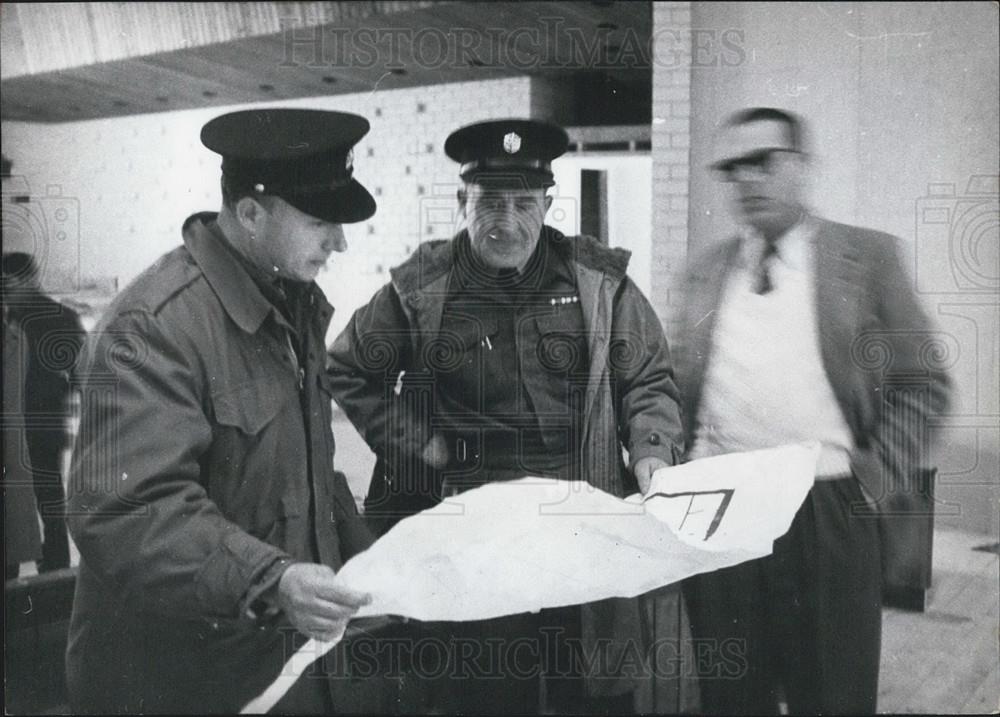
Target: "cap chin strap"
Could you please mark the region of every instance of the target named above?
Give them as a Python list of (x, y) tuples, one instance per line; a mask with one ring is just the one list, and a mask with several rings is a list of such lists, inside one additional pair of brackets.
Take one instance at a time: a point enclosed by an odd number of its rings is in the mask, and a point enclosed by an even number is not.
[(312, 194), (325, 193), (345, 187), (351, 183), (354, 171), (353, 152), (349, 151), (346, 157), (336, 155), (332, 157), (328, 155), (305, 160), (285, 161), (258, 161), (224, 157), (222, 164), (223, 175), (234, 185), (249, 186), (258, 194)]
[(291, 186), (282, 184), (279, 182), (271, 182), (267, 184), (259, 182), (253, 185), (253, 190), (258, 194), (293, 194), (297, 195), (320, 194), (324, 194), (332, 190), (342, 189), (351, 183), (351, 177), (342, 180), (338, 179), (331, 182), (327, 182), (323, 184), (296, 184)]
[(287, 185), (277, 181), (268, 183), (258, 182), (253, 185), (254, 191), (259, 194), (268, 194), (272, 195), (285, 193), (299, 195), (320, 194), (346, 187), (352, 180), (353, 169), (346, 178), (336, 178), (331, 181), (323, 183)]
[(463, 176), (471, 172), (479, 172), (491, 170), (528, 170), (547, 174), (551, 174), (550, 162), (536, 159), (527, 159), (511, 157), (497, 157), (486, 159), (479, 159), (461, 164), (460, 176)]

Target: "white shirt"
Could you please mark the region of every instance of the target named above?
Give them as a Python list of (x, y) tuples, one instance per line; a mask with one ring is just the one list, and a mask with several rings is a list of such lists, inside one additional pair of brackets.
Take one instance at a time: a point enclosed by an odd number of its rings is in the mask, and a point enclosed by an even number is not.
[(777, 253), (768, 261), (772, 290), (764, 295), (755, 293), (759, 261), (765, 249), (765, 239), (754, 233), (744, 233), (739, 261), (728, 274), (718, 310), (691, 455), (695, 458), (818, 439), (823, 447), (817, 468), (817, 477), (841, 476), (850, 473), (849, 455), (854, 447), (852, 434), (839, 407), (822, 362), (815, 302), (815, 227), (807, 217), (775, 242)]

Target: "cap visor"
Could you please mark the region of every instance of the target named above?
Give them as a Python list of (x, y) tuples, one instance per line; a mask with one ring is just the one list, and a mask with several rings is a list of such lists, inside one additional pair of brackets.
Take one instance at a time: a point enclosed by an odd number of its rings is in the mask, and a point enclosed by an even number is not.
[(311, 216), (331, 223), (346, 224), (360, 222), (368, 219), (376, 213), (376, 202), (367, 189), (356, 180), (352, 179), (348, 184), (340, 188), (326, 192), (303, 195), (281, 195), (282, 198), (297, 209)]

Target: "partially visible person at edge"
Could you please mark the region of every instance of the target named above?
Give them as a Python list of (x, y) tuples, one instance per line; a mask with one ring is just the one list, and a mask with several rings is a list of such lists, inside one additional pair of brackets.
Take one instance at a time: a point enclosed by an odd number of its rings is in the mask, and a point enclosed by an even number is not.
[(41, 289), (39, 267), (31, 254), (20, 252), (3, 254), (3, 302), (11, 320), (19, 326), (25, 338), (27, 350), (24, 380), (24, 424), (36, 503), (43, 527), (42, 554), (37, 563), (38, 573), (70, 567), (70, 552), (65, 516), (66, 500), (63, 471), (64, 455), (69, 446), (73, 385), (72, 379), (86, 334), (78, 315), (73, 309), (45, 294)]
[(18, 578), (21, 563), (40, 560), (42, 548), (27, 443), (24, 430), (24, 402), (25, 372), (28, 356), (27, 340), (18, 324), (10, 319), (8, 306), (3, 302), (3, 412), (2, 417), (4, 542), (5, 556), (5, 580)]

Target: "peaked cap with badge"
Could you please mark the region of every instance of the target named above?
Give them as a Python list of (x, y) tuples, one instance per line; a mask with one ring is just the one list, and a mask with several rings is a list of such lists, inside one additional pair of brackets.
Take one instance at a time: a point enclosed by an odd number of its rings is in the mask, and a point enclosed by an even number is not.
[(353, 178), (353, 146), (370, 130), (369, 122), (363, 117), (348, 113), (318, 110), (277, 108), (233, 112), (211, 120), (201, 130), (201, 140), (205, 147), (223, 156), (222, 169), (225, 183), (232, 190), (279, 197), (306, 214), (328, 222), (343, 224), (363, 221), (375, 214), (376, 201), (362, 184)]
[(550, 162), (566, 152), (568, 145), (568, 136), (565, 130), (556, 125), (536, 120), (522, 119), (503, 119), (476, 123), (458, 129), (447, 138), (444, 149), (447, 155), (461, 165), (460, 177), (467, 182), (515, 188), (544, 188), (554, 185)]

